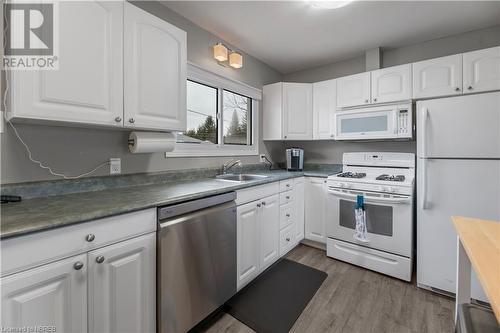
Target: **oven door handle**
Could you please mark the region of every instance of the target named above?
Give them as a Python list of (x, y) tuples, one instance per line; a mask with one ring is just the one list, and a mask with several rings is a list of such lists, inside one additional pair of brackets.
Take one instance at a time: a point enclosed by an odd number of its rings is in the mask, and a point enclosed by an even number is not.
[[(411, 203), (411, 199), (410, 197), (404, 198), (379, 198), (367, 196), (364, 196), (364, 201), (368, 203), (372, 202), (375, 203), (384, 203), (403, 204), (407, 204)], [(329, 187), (328, 192), (331, 194), (341, 198), (356, 200), (357, 196), (356, 194), (350, 194), (346, 193), (330, 188)]]

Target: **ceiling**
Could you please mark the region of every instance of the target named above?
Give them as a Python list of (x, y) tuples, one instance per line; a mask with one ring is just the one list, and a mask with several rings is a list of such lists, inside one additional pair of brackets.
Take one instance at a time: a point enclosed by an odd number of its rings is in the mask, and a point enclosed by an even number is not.
[(284, 74), (327, 64), (361, 55), (365, 50), (377, 47), (394, 48), (500, 24), (500, 1), (357, 1), (339, 9), (322, 9), (316, 8), (306, 1), (163, 1), (164, 5), (245, 52), (259, 59)]

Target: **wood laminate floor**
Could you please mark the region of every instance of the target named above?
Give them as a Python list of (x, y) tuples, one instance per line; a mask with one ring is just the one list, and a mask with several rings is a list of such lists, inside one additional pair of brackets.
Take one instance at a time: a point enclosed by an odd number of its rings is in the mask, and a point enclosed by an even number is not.
[[(326, 252), (300, 244), (285, 257), (328, 273), (328, 277), (304, 310), (290, 331), (295, 333), (336, 332), (370, 332), (379, 333), (386, 332), (403, 333), (407, 332), (430, 333), (453, 332), (454, 300), (417, 288), (414, 282), (408, 283), (352, 265), (326, 257)], [(210, 321), (205, 327), (205, 331), (210, 333), (223, 332), (245, 333), (254, 331), (227, 314), (221, 313)]]

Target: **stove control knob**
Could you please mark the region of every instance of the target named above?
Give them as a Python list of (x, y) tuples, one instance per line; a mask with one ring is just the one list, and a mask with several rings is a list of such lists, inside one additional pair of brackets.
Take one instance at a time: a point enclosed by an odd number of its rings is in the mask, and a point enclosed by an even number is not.
[(352, 189), (352, 184), (349, 184), (349, 183), (345, 185), (345, 187), (350, 189), (351, 187)]
[(389, 187), (388, 190), (390, 192), (397, 192), (397, 188)]

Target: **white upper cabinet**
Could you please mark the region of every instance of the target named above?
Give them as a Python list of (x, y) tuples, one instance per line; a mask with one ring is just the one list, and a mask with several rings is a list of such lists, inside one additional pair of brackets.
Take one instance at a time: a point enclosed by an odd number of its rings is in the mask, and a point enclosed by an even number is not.
[(306, 83), (283, 83), (283, 139), (290, 140), (305, 140), (312, 139), (312, 133), (313, 129), (312, 120), (312, 84)]
[(372, 103), (381, 103), (410, 100), (412, 96), (411, 83), (411, 64), (406, 64), (404, 65), (397, 66), (376, 70), (371, 72), (371, 93)]
[(7, 114), (8, 118), (63, 122), (75, 124), (84, 124), (114, 126), (122, 126), (123, 108), (123, 3), (114, 1), (108, 2), (86, 2), (60, 1), (59, 6), (59, 70), (10, 71), (10, 103)]
[(182, 131), (186, 130), (186, 72), (187, 60), (186, 55), (187, 39), (186, 32), (126, 2), (125, 6), (124, 45), (125, 82), (124, 91), (124, 124), (128, 127), (171, 131), (175, 130)]
[(0, 287), (2, 291), (1, 311), (1, 326), (17, 328), (26, 327), (54, 326), (57, 332), (87, 332), (87, 255), (83, 254), (27, 270), (1, 279)]
[(283, 99), (283, 85), (282, 81), (277, 83), (271, 84), (263, 86), (263, 140), (283, 140), (282, 129), (283, 128), (282, 121)]
[(370, 104), (371, 102), (371, 95), (370, 72), (367, 72), (358, 74), (344, 77), (337, 79), (337, 107), (340, 108), (363, 105)]
[(334, 127), (334, 116), (336, 109), (336, 80), (329, 80), (327, 81), (318, 82), (313, 84), (313, 139), (333, 139)]
[(156, 294), (155, 290), (156, 280), (156, 232), (135, 238), (89, 252), (88, 258), (89, 264), (89, 332), (124, 332), (128, 331), (141, 332), (155, 332)]
[(494, 90), (500, 90), (500, 46), (487, 49), (470, 52), (463, 54), (463, 85), (464, 93), (471, 93)]
[(452, 95), (457, 95), (462, 94), (462, 54), (459, 54), (413, 63), (413, 99)]

